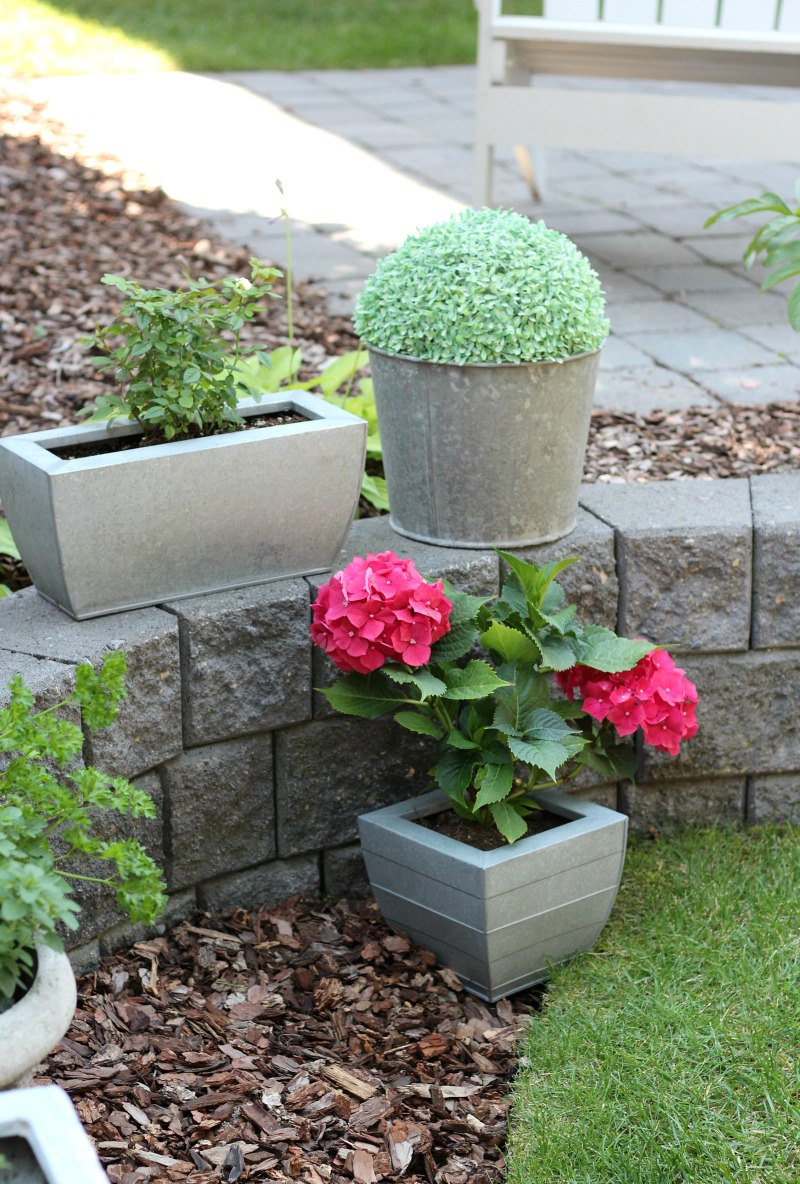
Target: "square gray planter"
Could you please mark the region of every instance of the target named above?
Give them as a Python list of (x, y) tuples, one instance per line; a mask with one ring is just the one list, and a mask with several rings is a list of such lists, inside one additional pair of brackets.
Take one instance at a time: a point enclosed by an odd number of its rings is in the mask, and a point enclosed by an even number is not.
[(385, 919), (434, 952), (461, 979), (467, 989), (490, 1002), (547, 979), (550, 967), (593, 945), (610, 915), (621, 877), (627, 837), (627, 817), (612, 810), (550, 790), (535, 796), (548, 811), (570, 820), (560, 826), (492, 851), (481, 851), (414, 822), (449, 807), (449, 799), (438, 790), (431, 793), (374, 811), (359, 818), (361, 844), (372, 889)]
[(307, 417), (305, 421), (68, 460), (56, 456), (52, 449), (141, 434), (138, 425), (123, 421), (112, 426), (84, 425), (0, 439), (0, 500), (26, 567), (39, 592), (78, 619), (156, 604), (171, 599), (330, 570), (354, 516), (363, 471), (367, 429), (365, 421), (306, 392), (289, 391), (262, 401), (242, 400), (238, 409), (245, 419), (290, 408)]

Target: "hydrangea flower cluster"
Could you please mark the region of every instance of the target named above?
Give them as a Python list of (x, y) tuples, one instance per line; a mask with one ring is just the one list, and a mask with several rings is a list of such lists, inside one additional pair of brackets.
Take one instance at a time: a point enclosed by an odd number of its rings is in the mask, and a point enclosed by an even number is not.
[(578, 665), (554, 675), (558, 684), (572, 701), (576, 689), (581, 694), (583, 710), (600, 722), (608, 719), (621, 737), (631, 735), (641, 726), (645, 742), (659, 751), (675, 756), (679, 754), (681, 741), (695, 735), (698, 729), (696, 718), (697, 690), (665, 650), (652, 650), (631, 669), (617, 673), (604, 673), (588, 667)]
[(431, 646), (450, 629), (451, 602), (444, 594), (441, 580), (431, 585), (424, 580), (409, 559), (400, 559), (391, 551), (356, 558), (319, 590), (318, 597), (313, 606), (312, 637), (342, 671), (369, 674), (389, 660), (411, 666), (423, 666), (431, 659)]

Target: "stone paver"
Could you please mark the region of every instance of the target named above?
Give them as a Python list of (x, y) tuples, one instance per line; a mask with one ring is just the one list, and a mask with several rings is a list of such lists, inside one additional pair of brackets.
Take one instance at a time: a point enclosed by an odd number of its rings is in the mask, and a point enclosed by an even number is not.
[[(322, 287), (331, 313), (348, 314), (377, 258), (394, 249), (408, 233), (460, 209), (470, 201), (474, 120), (474, 66), (377, 70), (104, 76), (103, 103), (97, 104), (97, 80), (85, 77), (38, 79), (29, 84), (35, 98), (50, 101), (52, 113), (87, 138), (89, 147), (119, 156), (231, 238), (285, 266), (283, 225), (274, 221), (284, 203), (292, 214), (294, 276)], [(595, 263), (607, 295), (614, 335), (605, 350), (597, 404), (610, 409), (650, 411), (718, 399), (735, 403), (795, 396), (788, 362), (800, 362), (800, 340), (786, 322), (785, 293), (757, 296), (763, 270), (744, 271), (741, 255), (760, 218), (703, 226), (713, 211), (769, 189), (790, 196), (800, 165), (594, 151), (551, 151), (546, 154), (544, 203), (534, 203), (519, 173), (510, 146), (496, 150), (495, 200), (573, 236)], [(168, 109), (181, 125), (181, 137), (154, 136), (158, 113)], [(236, 166), (209, 170), (216, 155)], [(281, 177), (286, 200), (278, 197), (273, 178)]]

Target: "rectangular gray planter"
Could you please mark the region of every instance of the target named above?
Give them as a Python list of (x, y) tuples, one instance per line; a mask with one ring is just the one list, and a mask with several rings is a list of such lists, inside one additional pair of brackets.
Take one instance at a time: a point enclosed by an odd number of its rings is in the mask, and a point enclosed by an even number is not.
[(78, 619), (156, 604), (170, 599), (329, 570), (353, 520), (363, 472), (367, 429), (365, 421), (306, 392), (288, 391), (261, 401), (242, 399), (238, 410), (246, 419), (290, 408), (307, 417), (306, 422), (259, 428), (70, 460), (58, 458), (50, 449), (140, 434), (139, 426), (123, 420), (109, 427), (89, 424), (0, 439), (0, 500), (22, 558), (39, 592)]
[(450, 802), (439, 790), (375, 811), (358, 818), (361, 844), (372, 889), (385, 919), (434, 952), (472, 992), (489, 1002), (547, 979), (550, 967), (593, 945), (609, 916), (619, 885), (626, 847), (627, 817), (612, 810), (550, 790), (535, 796), (548, 811), (570, 820), (563, 825), (492, 851), (481, 851), (417, 824), (414, 820), (448, 809)]

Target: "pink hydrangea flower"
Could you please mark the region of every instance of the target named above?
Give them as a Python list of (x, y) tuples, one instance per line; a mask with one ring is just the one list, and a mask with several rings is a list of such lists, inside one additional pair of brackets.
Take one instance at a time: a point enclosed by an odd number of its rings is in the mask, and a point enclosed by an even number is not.
[(423, 580), (410, 559), (401, 559), (391, 551), (356, 558), (321, 588), (312, 609), (311, 636), (341, 670), (368, 674), (390, 660), (410, 666), (422, 666), (430, 660), (431, 648), (449, 629), (452, 604), (444, 594), (441, 581), (431, 584)]
[(699, 729), (696, 718), (697, 689), (665, 650), (654, 650), (647, 654), (631, 670), (610, 674), (579, 665), (554, 675), (558, 684), (572, 701), (576, 690), (581, 694), (583, 710), (600, 722), (608, 719), (621, 737), (630, 735), (641, 726), (645, 742), (660, 751), (675, 756), (679, 754), (681, 740), (693, 737)]

